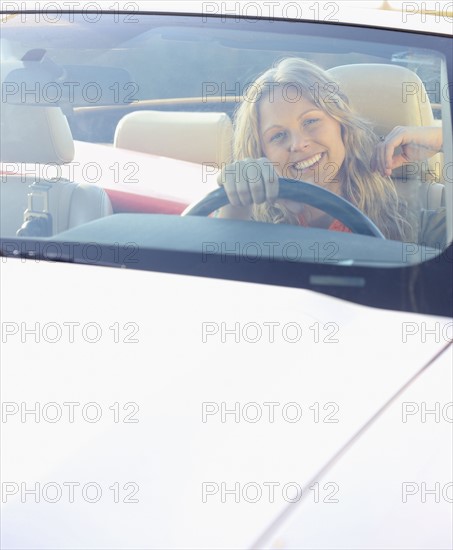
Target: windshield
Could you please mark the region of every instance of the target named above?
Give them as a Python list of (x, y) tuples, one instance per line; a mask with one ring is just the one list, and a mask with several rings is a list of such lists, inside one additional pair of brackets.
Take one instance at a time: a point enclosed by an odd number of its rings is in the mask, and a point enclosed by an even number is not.
[[(448, 66), (451, 61), (451, 39), (442, 36), (309, 22), (178, 15), (51, 13), (13, 14), (3, 20), (1, 30), (2, 130), (2, 197), (1, 238), (51, 238), (54, 243), (69, 241), (116, 243), (127, 227), (127, 240), (142, 248), (183, 246), (174, 231), (183, 231), (187, 248), (238, 254), (249, 241), (257, 245), (251, 254), (301, 262), (335, 262), (386, 266), (423, 262), (442, 252), (451, 240), (451, 188), (453, 179), (451, 150)], [(206, 217), (195, 223), (190, 214)]]

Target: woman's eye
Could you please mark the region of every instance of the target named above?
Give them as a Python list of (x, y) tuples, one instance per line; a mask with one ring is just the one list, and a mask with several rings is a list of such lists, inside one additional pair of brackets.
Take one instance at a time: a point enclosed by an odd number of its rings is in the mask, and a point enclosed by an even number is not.
[(284, 132), (278, 132), (271, 137), (270, 141), (276, 141), (281, 140), (284, 136)]
[(312, 119), (307, 119), (304, 121), (304, 125), (311, 125), (319, 121), (321, 119), (317, 118), (310, 118)]

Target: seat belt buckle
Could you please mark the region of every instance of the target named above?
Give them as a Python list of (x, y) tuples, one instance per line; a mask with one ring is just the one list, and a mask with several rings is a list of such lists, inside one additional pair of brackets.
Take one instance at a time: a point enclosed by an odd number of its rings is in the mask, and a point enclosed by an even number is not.
[(24, 213), (24, 222), (21, 227), (15, 234), (22, 237), (31, 236), (47, 237), (52, 235), (52, 228), (53, 224), (52, 217), (49, 211), (49, 198), (48, 194), (53, 185), (49, 183), (38, 183), (36, 181), (29, 186), (30, 191), (28, 194), (28, 206)]

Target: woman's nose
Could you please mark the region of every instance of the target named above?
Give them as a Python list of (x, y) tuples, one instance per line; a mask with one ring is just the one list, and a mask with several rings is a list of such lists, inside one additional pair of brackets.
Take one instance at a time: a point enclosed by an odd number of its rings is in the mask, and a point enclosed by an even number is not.
[(308, 147), (309, 143), (308, 137), (303, 133), (305, 132), (299, 132), (291, 135), (290, 147), (290, 151), (293, 152), (300, 151)]

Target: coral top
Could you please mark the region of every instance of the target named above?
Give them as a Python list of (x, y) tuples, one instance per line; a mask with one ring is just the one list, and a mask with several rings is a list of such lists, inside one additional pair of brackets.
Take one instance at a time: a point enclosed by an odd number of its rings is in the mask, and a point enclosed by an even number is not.
[[(338, 220), (334, 219), (328, 228), (329, 230), (336, 231), (352, 233), (352, 231), (346, 226), (341, 222)], [(298, 217), (299, 222), (301, 226), (307, 227), (308, 225), (305, 219), (301, 213)]]

